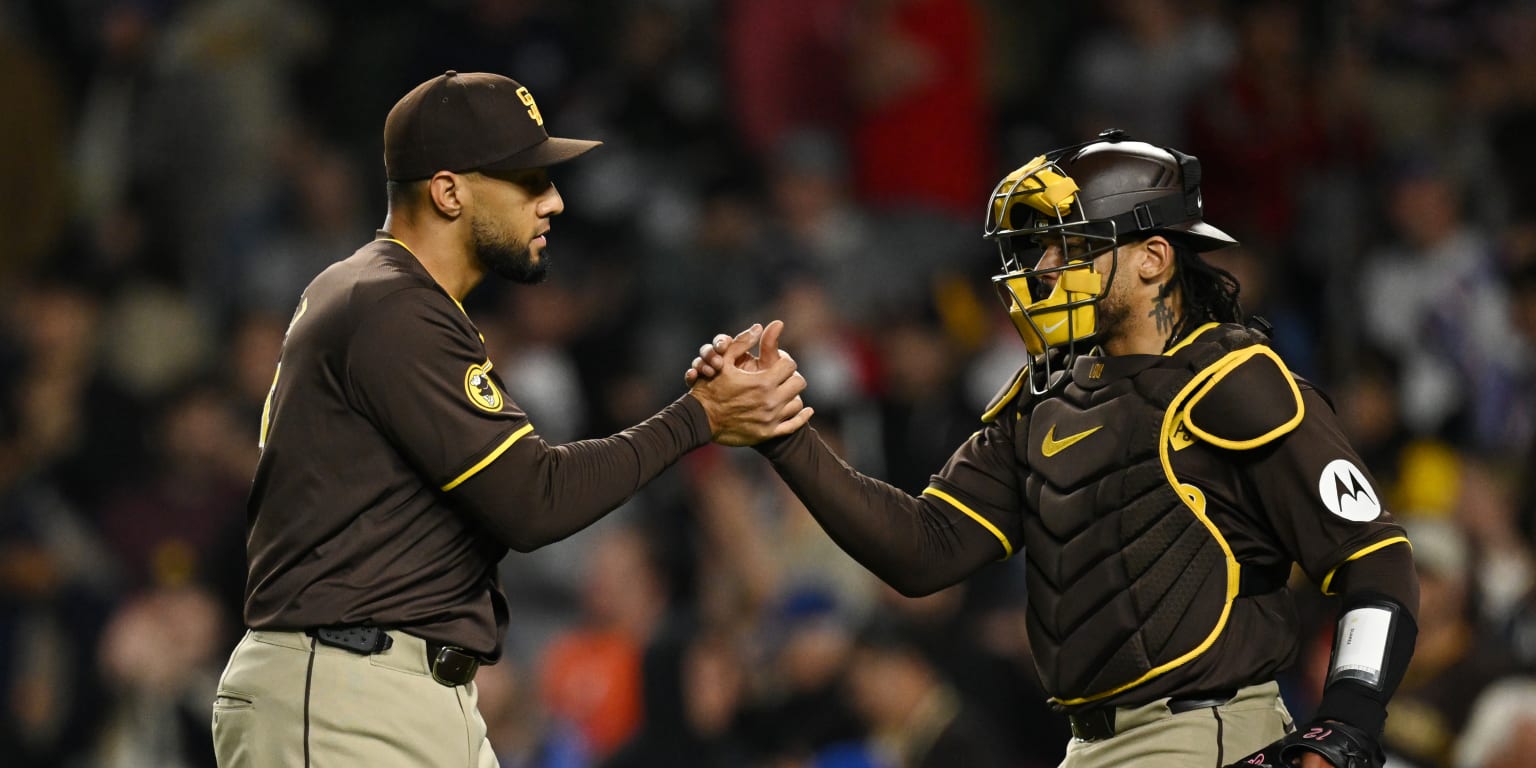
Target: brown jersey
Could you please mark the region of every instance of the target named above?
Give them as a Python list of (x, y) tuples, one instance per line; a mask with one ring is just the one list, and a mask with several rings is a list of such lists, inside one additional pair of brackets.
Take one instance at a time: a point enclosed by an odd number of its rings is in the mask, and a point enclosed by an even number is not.
[[(919, 500), (862, 479), (808, 437), (797, 436), (763, 450), (833, 537), (883, 577), (921, 592), (959, 578), (992, 556), (1024, 553), (1032, 646), (1045, 689), (1064, 707), (1141, 704), (1171, 694), (1220, 690), (1264, 681), (1296, 657), (1298, 622), (1289, 597), (1280, 587), (1292, 561), (1329, 592), (1345, 563), (1406, 540), (1383, 508), (1361, 461), (1347, 443), (1325, 398), (1299, 381), (1246, 328), (1211, 324), (1166, 354), (1079, 358), (1062, 390), (1041, 398), (1019, 397), (1019, 382), (989, 410), (983, 427), (958, 449)], [(902, 570), (942, 574), (926, 580)]]
[[(550, 448), (540, 440), (527, 416), (506, 393), (474, 324), (401, 242), (379, 238), (323, 272), (306, 289), (289, 328), (261, 428), (262, 450), (248, 506), (249, 575), (244, 618), (253, 629), (288, 629), (364, 624), (407, 629), (414, 634), (496, 658), (509, 615), (496, 567), (511, 545), (524, 550), (571, 533), (616, 505), (685, 451), (709, 440), (708, 424), (698, 404), (687, 396), (654, 419), (616, 437)], [(520, 527), (535, 517), (543, 527), (535, 542), (520, 547)]]

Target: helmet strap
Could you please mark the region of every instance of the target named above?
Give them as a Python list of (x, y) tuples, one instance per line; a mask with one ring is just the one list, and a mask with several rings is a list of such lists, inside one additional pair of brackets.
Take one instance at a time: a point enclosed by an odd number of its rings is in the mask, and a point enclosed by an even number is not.
[(1173, 225), (1183, 223), (1190, 220), (1187, 211), (1187, 195), (1181, 191), (1137, 204), (1132, 210), (1111, 217), (1106, 220), (1114, 223), (1116, 232), (1123, 236), (1135, 233), (1155, 231)]
[(1179, 151), (1171, 147), (1161, 147), (1174, 157), (1179, 164), (1181, 172), (1181, 184), (1183, 191), (1185, 220), (1195, 220), (1203, 217), (1203, 202), (1201, 198), (1200, 187), (1202, 172), (1199, 160), (1194, 156)]

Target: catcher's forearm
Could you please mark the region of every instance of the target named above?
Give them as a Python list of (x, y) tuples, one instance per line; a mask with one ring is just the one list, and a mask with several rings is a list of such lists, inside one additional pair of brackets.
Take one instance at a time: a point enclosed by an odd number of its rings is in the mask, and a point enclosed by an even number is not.
[(1386, 717), (1387, 705), (1407, 670), (1416, 643), (1418, 584), (1409, 546), (1404, 543), (1388, 546), (1349, 564), (1342, 572), (1342, 604), (1325, 690), (1315, 713), (1316, 720), (1349, 723), (1374, 738), (1381, 733)]
[(759, 449), (836, 543), (869, 570), (903, 594), (911, 596), (925, 595), (956, 583), (984, 565), (1005, 555), (995, 537), (954, 509), (925, 496), (915, 497), (882, 481), (857, 472), (833, 452), (809, 426), (785, 438), (764, 443)]
[(1304, 753), (1317, 753), (1337, 768), (1380, 768), (1385, 760), (1378, 741), (1386, 718), (1386, 706), (1406, 671), (1416, 642), (1418, 589), (1409, 546), (1393, 544), (1347, 565), (1341, 572), (1343, 600), (1324, 693), (1313, 719), (1285, 738), (1231, 764), (1229, 768), (1290, 768)]

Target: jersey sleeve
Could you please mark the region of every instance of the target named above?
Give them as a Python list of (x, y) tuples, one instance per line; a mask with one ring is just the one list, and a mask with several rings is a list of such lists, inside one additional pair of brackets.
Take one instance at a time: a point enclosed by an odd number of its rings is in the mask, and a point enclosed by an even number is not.
[(882, 580), (907, 596), (922, 596), (959, 582), (986, 564), (1011, 555), (1019, 538), (1018, 525), (1008, 511), (1017, 507), (1011, 467), (1006, 464), (1001, 427), (988, 425), (965, 442), (923, 493), (915, 497), (880, 480), (861, 474), (834, 453), (809, 426), (787, 437), (769, 441), (757, 447), (835, 542)]
[(1337, 574), (1344, 565), (1390, 546), (1408, 546), (1402, 528), (1393, 521), (1370, 474), (1345, 437), (1331, 408), (1320, 394), (1309, 387), (1302, 390), (1304, 414), (1296, 428), (1280, 440), (1243, 454), (1248, 460), (1244, 468), (1245, 477), (1258, 496), (1267, 519), (1285, 549), (1323, 591), (1332, 595)]
[(472, 476), (533, 428), (523, 411), (508, 398), (469, 319), (447, 297), (424, 287), (394, 292), (363, 313), (348, 344), (344, 368), (345, 386), (356, 406), (435, 488), (448, 490)]
[(1023, 505), (1012, 430), (1016, 425), (1013, 416), (1005, 414), (1005, 418), (989, 421), (954, 452), (941, 471), (932, 477), (922, 494), (953, 508), (997, 539), (1007, 558), (1013, 555), (1021, 538), (1020, 510)]

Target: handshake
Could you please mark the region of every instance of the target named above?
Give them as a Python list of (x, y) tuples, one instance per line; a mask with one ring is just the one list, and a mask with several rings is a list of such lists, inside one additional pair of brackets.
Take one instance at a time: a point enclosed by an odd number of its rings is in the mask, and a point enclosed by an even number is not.
[(782, 321), (775, 320), (766, 326), (756, 324), (734, 337), (719, 335), (709, 344), (703, 346), (684, 376), (691, 395), (699, 400), (707, 414), (714, 441), (726, 446), (746, 446), (793, 433), (808, 422), (815, 410), (805, 406), (800, 396), (807, 385), (792, 357), (777, 346), (783, 327)]

